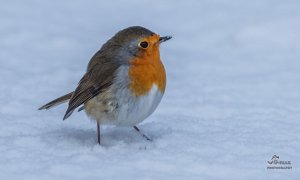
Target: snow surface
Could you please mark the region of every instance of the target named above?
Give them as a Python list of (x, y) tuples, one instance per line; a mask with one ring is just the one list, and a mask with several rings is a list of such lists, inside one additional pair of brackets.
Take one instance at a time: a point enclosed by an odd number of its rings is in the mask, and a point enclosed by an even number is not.
[[(300, 1), (259, 0), (245, 1), (240, 0), (222, 1), (212, 0), (192, 1), (108, 1), (104, 2), (98, 1), (44, 0), (8, 1), (2, 0), (0, 8), (0, 103), (0, 179), (44, 179), (220, 179), (297, 179), (300, 175), (300, 54)], [(65, 121), (61, 121), (67, 105), (47, 111), (37, 111), (38, 107), (49, 101), (74, 89), (84, 72), (90, 58), (106, 40), (119, 30), (132, 25), (144, 26), (162, 35), (173, 35), (173, 39), (162, 45), (161, 52), (167, 71), (168, 81), (166, 93), (156, 112), (139, 126), (146, 133), (153, 138), (153, 142), (147, 142), (131, 128), (102, 127), (102, 146), (96, 144), (96, 126), (83, 112), (75, 113)], [(275, 154), (279, 155), (280, 159), (292, 162), (292, 170), (267, 170), (267, 161)]]

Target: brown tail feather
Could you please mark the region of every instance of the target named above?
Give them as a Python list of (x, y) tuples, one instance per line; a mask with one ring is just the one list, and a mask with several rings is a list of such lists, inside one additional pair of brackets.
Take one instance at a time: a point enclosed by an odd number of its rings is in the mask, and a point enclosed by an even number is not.
[(69, 100), (74, 92), (71, 92), (54, 100), (46, 104), (38, 109), (38, 110), (49, 109), (53, 107), (63, 103)]

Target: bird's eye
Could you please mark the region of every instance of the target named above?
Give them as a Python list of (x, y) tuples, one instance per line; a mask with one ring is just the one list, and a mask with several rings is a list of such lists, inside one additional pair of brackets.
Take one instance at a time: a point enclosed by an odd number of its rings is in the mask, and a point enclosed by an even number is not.
[(144, 41), (142, 42), (140, 42), (139, 45), (141, 48), (146, 49), (148, 46), (148, 42)]

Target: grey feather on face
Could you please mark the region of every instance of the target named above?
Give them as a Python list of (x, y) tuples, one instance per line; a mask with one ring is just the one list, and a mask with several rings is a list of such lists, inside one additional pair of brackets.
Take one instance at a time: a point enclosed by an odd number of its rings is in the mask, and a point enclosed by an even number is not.
[(119, 52), (113, 54), (117, 54), (124, 59), (128, 60), (132, 58), (129, 57), (137, 56), (136, 55), (139, 49), (138, 47), (139, 39), (145, 37), (151, 36), (155, 34), (151, 31), (143, 27), (137, 26), (134, 26), (127, 28), (120, 31), (113, 36), (102, 48), (106, 46), (117, 51), (113, 51), (115, 52)]
[(130, 60), (134, 57), (135, 57), (138, 52), (138, 47), (139, 39), (145, 37), (150, 36), (154, 34), (153, 32), (145, 28), (138, 26), (133, 26), (122, 30), (117, 33), (103, 45), (99, 51), (93, 56), (88, 65), (87, 71), (88, 70), (89, 71), (92, 67), (99, 63), (103, 64), (105, 63), (123, 65), (128, 65), (129, 61)]

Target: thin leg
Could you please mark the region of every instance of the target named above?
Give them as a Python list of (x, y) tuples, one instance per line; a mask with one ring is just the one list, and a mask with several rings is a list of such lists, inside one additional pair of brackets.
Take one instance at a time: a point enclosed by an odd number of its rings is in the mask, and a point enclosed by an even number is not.
[(151, 141), (153, 141), (151, 139), (141, 132), (139, 128), (136, 126), (132, 127), (146, 139), (146, 140)]
[(97, 122), (97, 131), (98, 143), (100, 146), (100, 125), (98, 121)]

